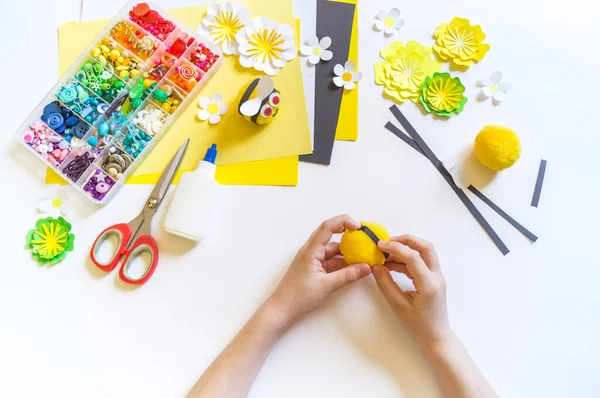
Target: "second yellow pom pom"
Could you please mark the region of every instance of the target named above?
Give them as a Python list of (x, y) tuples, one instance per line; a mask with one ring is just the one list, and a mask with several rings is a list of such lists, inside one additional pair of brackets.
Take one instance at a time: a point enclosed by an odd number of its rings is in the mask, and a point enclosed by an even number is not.
[(521, 146), (519, 137), (514, 131), (508, 128), (500, 126), (486, 126), (480, 131), (475, 140), (475, 155), (484, 166), (494, 170), (503, 170), (514, 165), (521, 155)]
[[(345, 261), (349, 264), (365, 263), (371, 266), (382, 265), (385, 263), (385, 257), (383, 253), (365, 231), (361, 230), (354, 231), (346, 230), (342, 236), (340, 243), (340, 249)], [(390, 236), (387, 230), (380, 224), (365, 222), (361, 222), (361, 225), (369, 228), (380, 240), (389, 241)]]

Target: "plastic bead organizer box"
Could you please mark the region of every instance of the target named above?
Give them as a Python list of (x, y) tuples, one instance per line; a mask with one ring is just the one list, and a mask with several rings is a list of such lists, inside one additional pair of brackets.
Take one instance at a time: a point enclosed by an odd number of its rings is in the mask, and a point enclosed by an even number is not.
[(39, 158), (56, 171), (67, 181), (94, 203), (107, 205), (182, 112), (199, 93), (201, 89), (222, 64), (222, 52), (210, 42), (152, 3), (140, 3), (134, 0), (127, 3), (31, 113), (18, 130), (17, 139)]

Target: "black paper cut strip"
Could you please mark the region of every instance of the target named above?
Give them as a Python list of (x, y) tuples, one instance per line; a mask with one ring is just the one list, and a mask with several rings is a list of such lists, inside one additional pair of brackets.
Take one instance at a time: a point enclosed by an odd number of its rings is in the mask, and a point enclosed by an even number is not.
[(333, 40), (330, 49), (333, 53), (333, 58), (326, 62), (320, 62), (316, 65), (315, 78), (314, 141), (313, 154), (299, 156), (301, 161), (329, 165), (331, 160), (344, 89), (336, 87), (333, 83), (333, 69), (336, 64), (344, 65), (348, 58), (355, 11), (356, 7), (354, 4), (323, 0), (317, 0), (317, 37), (321, 38), (328, 36)]
[(547, 165), (547, 161), (542, 159), (540, 165), (537, 178), (533, 196), (532, 199), (531, 206), (538, 207), (545, 175), (546, 167)]
[(533, 242), (537, 242), (538, 237), (523, 226), (515, 220), (505, 212), (498, 206), (488, 198), (481, 192), (471, 185), (467, 188), (475, 195), (491, 208), (509, 223), (526, 237)]
[(485, 231), (504, 256), (511, 252), (492, 227), (467, 196), (464, 191), (457, 186), (450, 174), (432, 151), (397, 107), (394, 104), (390, 109), (392, 113), (398, 121), (421, 149), (425, 155), (430, 161), (450, 186), (468, 210)]
[[(364, 232), (375, 244), (377, 246), (380, 240), (376, 234), (369, 228), (368, 227), (363, 225), (359, 230)], [(387, 259), (389, 257), (389, 253), (383, 252), (385, 258)]]
[(402, 131), (389, 121), (385, 126), (386, 130), (387, 129), (399, 138), (401, 139), (407, 144), (424, 156), (426, 156), (425, 155), (419, 146), (415, 143), (413, 139), (408, 136)]

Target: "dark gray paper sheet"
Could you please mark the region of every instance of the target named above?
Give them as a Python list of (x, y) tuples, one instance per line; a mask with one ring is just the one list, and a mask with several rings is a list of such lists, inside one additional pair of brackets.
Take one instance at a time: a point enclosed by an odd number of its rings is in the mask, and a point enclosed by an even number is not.
[(547, 163), (547, 161), (542, 159), (540, 165), (537, 178), (533, 196), (532, 199), (531, 206), (538, 207), (543, 185)]
[(440, 161), (428, 146), (410, 123), (400, 111), (397, 106), (393, 105), (390, 109), (394, 116), (406, 130), (407, 132), (446, 181), (476, 220), (490, 237), (503, 255), (507, 255), (510, 251), (496, 232), (467, 196), (464, 191), (457, 186), (452, 177)]
[(344, 65), (348, 58), (355, 10), (356, 6), (352, 4), (322, 0), (317, 0), (317, 17), (316, 30), (319, 40), (328, 35), (332, 40), (332, 44), (329, 50), (333, 51), (333, 58), (329, 61), (321, 62), (316, 65), (315, 87), (314, 136), (313, 154), (300, 156), (300, 161), (329, 165), (331, 161), (343, 93), (343, 88), (339, 88), (333, 84), (333, 69), (336, 64)]

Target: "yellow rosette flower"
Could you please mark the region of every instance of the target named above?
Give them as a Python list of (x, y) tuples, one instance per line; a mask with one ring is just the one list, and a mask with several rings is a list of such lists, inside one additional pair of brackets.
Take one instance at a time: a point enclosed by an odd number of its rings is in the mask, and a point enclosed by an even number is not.
[(491, 45), (483, 43), (486, 37), (479, 25), (472, 26), (469, 20), (464, 18), (455, 17), (450, 24), (446, 23), (441, 23), (434, 33), (435, 43), (432, 48), (441, 60), (450, 62), (459, 69), (465, 69), (477, 62), (482, 60), (489, 49)]
[(409, 41), (406, 45), (399, 41), (395, 41), (389, 46), (383, 49), (379, 54), (384, 60), (374, 64), (375, 72), (375, 83), (384, 86), (384, 95), (399, 104), (411, 99), (415, 103), (419, 102), (420, 88), (426, 77), (431, 76), (436, 72), (441, 71), (441, 64), (436, 58), (432, 56), (432, 49), (415, 41)]

